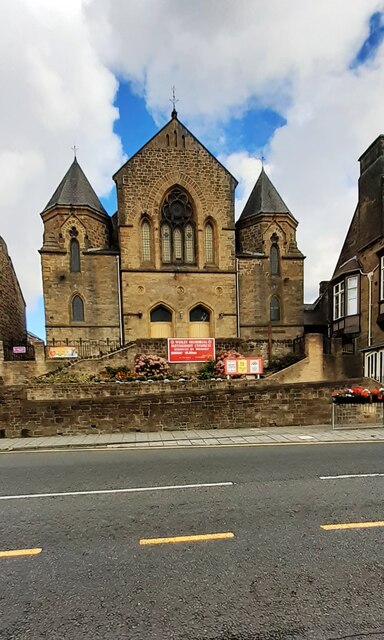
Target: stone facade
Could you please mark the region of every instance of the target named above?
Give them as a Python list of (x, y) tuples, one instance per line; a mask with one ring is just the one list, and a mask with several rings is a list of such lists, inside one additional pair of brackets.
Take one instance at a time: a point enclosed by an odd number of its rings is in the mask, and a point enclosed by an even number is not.
[[(288, 341), (303, 333), (303, 256), (297, 249), (295, 236), (297, 223), (263, 171), (256, 184), (245, 218), (234, 224), (234, 193), (237, 181), (179, 120), (174, 111), (171, 120), (115, 174), (118, 210), (112, 219), (107, 216), (76, 160), (42, 213), (44, 225), (44, 241), (41, 254), (47, 333), (47, 340), (90, 340), (119, 339), (124, 344), (134, 340), (173, 337), (213, 337), (219, 340), (242, 338), (263, 341)], [(73, 252), (77, 243), (80, 250), (80, 264), (73, 268)], [(277, 249), (277, 268), (271, 273), (271, 252)]]
[[(276, 339), (292, 339), (302, 334), (303, 320), (303, 256), (296, 248), (296, 222), (291, 216), (279, 214), (273, 216), (259, 215), (238, 223), (239, 275), (240, 322), (241, 335), (246, 338), (265, 337), (271, 318), (271, 301), (273, 297), (278, 303), (279, 319), (271, 322), (270, 330)], [(271, 268), (271, 248), (274, 243), (278, 252), (279, 266), (274, 274)]]
[[(114, 240), (112, 222), (103, 209), (91, 200), (91, 205), (86, 202), (87, 193), (79, 197), (78, 191), (82, 186), (81, 180), (85, 179), (76, 161), (67, 174), (69, 179), (79, 187), (65, 198), (57, 197), (42, 213), (44, 228), (43, 246), (40, 251), (41, 258), (47, 341), (76, 340), (120, 340), (119, 303), (119, 281), (120, 277), (118, 252), (114, 250)], [(73, 306), (76, 297), (82, 314), (75, 316)], [(73, 246), (77, 255), (70, 252)]]
[(26, 326), (25, 303), (15, 271), (4, 240), (0, 237), (0, 339), (5, 343), (9, 343), (14, 344), (18, 343), (25, 344), (27, 335)]

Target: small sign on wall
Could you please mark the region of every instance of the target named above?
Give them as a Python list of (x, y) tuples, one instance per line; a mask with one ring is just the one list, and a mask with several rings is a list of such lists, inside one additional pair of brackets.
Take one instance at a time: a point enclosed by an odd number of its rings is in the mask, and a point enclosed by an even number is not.
[(57, 346), (53, 347), (48, 347), (48, 358), (78, 358), (78, 353), (75, 347), (67, 346)]
[(14, 346), (12, 350), (13, 354), (26, 354), (27, 350), (26, 346)]
[(263, 358), (261, 357), (230, 358), (224, 358), (225, 375), (231, 376), (232, 375), (259, 375), (264, 373), (264, 369)]
[(173, 363), (182, 363), (205, 362), (215, 359), (215, 339), (209, 338), (205, 339), (193, 338), (187, 338), (183, 339), (175, 338), (168, 338), (168, 362)]

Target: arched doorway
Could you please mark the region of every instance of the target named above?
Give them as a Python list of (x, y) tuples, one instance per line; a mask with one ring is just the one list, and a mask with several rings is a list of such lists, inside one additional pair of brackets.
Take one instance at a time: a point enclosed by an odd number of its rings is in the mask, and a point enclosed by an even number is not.
[(194, 338), (210, 338), (210, 311), (205, 307), (201, 305), (198, 305), (191, 310), (189, 316), (189, 337)]
[(173, 332), (172, 329), (172, 312), (168, 308), (163, 305), (157, 305), (150, 313), (151, 338), (167, 338), (172, 337)]

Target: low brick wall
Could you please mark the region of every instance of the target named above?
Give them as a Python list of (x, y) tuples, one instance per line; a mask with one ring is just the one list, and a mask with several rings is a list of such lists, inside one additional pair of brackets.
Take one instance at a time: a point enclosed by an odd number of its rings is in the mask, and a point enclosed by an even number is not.
[[(288, 385), (270, 383), (266, 380), (256, 381), (224, 380), (211, 382), (199, 381), (184, 382), (115, 384), (107, 383), (81, 385), (75, 384), (56, 385), (4, 386), (0, 388), (0, 434), (6, 437), (18, 437), (22, 435), (44, 435), (168, 430), (181, 429), (233, 428), (328, 424), (331, 419), (330, 395), (336, 383), (300, 383)], [(348, 385), (358, 382), (349, 380)], [(337, 386), (348, 384), (341, 382)]]

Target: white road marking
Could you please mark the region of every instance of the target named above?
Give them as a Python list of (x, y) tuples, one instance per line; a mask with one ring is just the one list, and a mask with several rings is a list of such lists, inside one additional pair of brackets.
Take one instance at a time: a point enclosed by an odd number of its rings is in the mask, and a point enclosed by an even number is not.
[(218, 482), (216, 483), (206, 483), (182, 485), (178, 485), (147, 487), (127, 488), (119, 489), (97, 490), (62, 492), (58, 492), (34, 494), (20, 494), (5, 496), (0, 496), (0, 500), (6, 500), (29, 499), (37, 498), (58, 497), (93, 495), (120, 494), (170, 490), (193, 489), (234, 486), (234, 482)]
[(306, 435), (299, 435), (298, 438), (304, 440), (313, 440), (315, 439), (314, 436)]
[(320, 476), (321, 481), (322, 480), (326, 480), (345, 479), (366, 478), (377, 477), (384, 477), (384, 473), (369, 473), (365, 474), (347, 474), (343, 475), (327, 476)]

